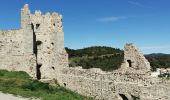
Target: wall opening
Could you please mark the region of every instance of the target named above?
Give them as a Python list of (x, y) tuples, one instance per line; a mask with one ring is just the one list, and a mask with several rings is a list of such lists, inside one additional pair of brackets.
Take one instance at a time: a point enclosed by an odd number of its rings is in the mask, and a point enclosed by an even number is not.
[(123, 100), (128, 100), (128, 98), (123, 94), (119, 94)]
[(56, 70), (54, 69), (56, 68), (52, 67), (53, 70)]
[(40, 26), (40, 24), (36, 24), (36, 28), (37, 30)]
[(42, 41), (38, 41), (40, 40), (36, 41), (36, 45), (41, 45), (42, 43)]
[(132, 67), (132, 61), (131, 60), (127, 60), (129, 67)]
[(36, 35), (34, 30), (34, 26), (35, 25), (31, 24), (33, 32), (33, 52), (36, 56), (37, 58), (37, 48), (36, 39)]
[(41, 78), (41, 72), (40, 67), (41, 69), (42, 64), (37, 64), (37, 66), (36, 71), (37, 71), (36, 75), (38, 80), (42, 79)]

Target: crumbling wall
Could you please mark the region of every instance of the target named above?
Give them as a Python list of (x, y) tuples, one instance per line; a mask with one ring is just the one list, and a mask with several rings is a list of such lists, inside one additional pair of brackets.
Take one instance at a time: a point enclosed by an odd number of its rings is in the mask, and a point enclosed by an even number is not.
[(143, 87), (147, 87), (151, 85), (151, 80), (145, 76), (146, 75), (141, 72), (139, 75), (137, 72), (127, 72), (125, 73), (120, 70), (118, 70), (110, 72), (101, 71), (101, 70), (96, 68), (92, 69), (83, 69), (80, 67), (76, 68), (72, 68), (71, 67), (67, 68), (63, 68), (60, 73), (60, 74), (57, 79), (58, 79), (59, 84), (67, 88), (77, 92), (83, 95), (88, 96), (94, 97), (95, 99), (104, 100), (114, 100), (114, 99), (118, 100), (120, 99), (121, 100), (119, 94), (123, 94), (127, 96), (127, 98), (131, 99), (133, 97), (131, 96), (137, 97), (141, 97), (141, 91), (140, 91)]
[[(90, 96), (100, 100), (127, 100), (125, 99), (132, 100), (139, 100), (137, 99), (144, 100), (156, 100), (160, 98), (162, 98), (159, 100), (169, 100), (170, 98), (169, 94), (167, 87), (169, 86), (169, 82), (167, 80), (155, 79), (151, 76), (150, 65), (141, 52), (132, 44), (126, 44), (125, 46), (125, 50), (124, 61), (122, 64), (120, 69), (110, 72), (100, 71), (102, 70), (97, 68), (89, 69), (83, 69), (79, 67), (74, 68), (68, 67), (61, 68), (57, 77), (59, 84), (67, 88), (86, 96)], [(130, 65), (128, 61), (126, 60), (130, 60), (132, 64)]]
[(125, 56), (124, 61), (122, 67), (124, 67), (126, 70), (127, 68), (130, 69), (128, 68), (132, 69), (139, 70), (143, 71), (147, 73), (151, 71), (151, 67), (149, 62), (148, 61), (144, 56), (142, 52), (138, 50), (138, 49), (135, 45), (131, 44), (126, 44), (124, 48), (124, 58)]
[(1, 61), (0, 64), (1, 64), (0, 68), (2, 69), (15, 70), (19, 70), (28, 72), (33, 78), (49, 80), (56, 79), (58, 73), (60, 68), (68, 65), (68, 56), (64, 48), (64, 35), (62, 23), (62, 15), (61, 15), (57, 13), (50, 13), (42, 14), (41, 11), (36, 10), (34, 14), (31, 14), (28, 4), (25, 4), (23, 8), (21, 10), (21, 28), (18, 30), (12, 30), (0, 31), (0, 40), (1, 38), (0, 45), (0, 57)]
[[(60, 69), (62, 63), (65, 63), (61, 60), (64, 58), (64, 59), (68, 59), (67, 55), (64, 48), (64, 37), (62, 27), (62, 17), (60, 14), (56, 13), (47, 13), (44, 15), (40, 12), (42, 11), (35, 11), (35, 13), (34, 14), (30, 14), (31, 22), (32, 26), (33, 25), (32, 29), (33, 28), (36, 39), (35, 40), (37, 48), (36, 56), (37, 58), (37, 66), (39, 66), (40, 64), (39, 70), (41, 74), (40, 80), (46, 80), (55, 79), (57, 74), (56, 72)], [(64, 52), (64, 56), (63, 54)]]
[[(68, 68), (63, 68), (60, 73), (60, 75), (58, 75), (57, 79), (60, 85), (61, 85), (74, 91), (86, 96), (90, 96), (96, 98), (94, 99), (99, 99), (112, 100), (116, 98), (116, 97), (113, 93), (113, 89), (112, 91), (114, 84), (113, 77), (110, 77), (113, 75), (110, 73), (106, 73), (102, 71), (99, 69), (83, 69), (79, 67), (77, 68), (72, 68), (66, 67)], [(109, 79), (110, 78), (112, 79)]]

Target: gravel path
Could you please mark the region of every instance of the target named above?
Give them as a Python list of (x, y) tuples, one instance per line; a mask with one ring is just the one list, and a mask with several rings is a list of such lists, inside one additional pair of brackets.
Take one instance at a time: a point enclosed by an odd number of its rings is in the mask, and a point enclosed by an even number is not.
[(11, 94), (5, 94), (1, 92), (0, 93), (0, 100), (39, 100), (37, 99), (24, 98), (17, 96), (15, 96)]

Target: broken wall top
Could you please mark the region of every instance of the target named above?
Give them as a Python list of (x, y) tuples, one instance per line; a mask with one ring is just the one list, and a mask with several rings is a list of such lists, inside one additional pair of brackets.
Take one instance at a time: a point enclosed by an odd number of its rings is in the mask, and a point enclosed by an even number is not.
[(145, 72), (149, 72), (151, 71), (151, 67), (149, 62), (148, 61), (144, 56), (142, 52), (140, 52), (138, 48), (134, 45), (131, 43), (130, 44), (126, 44), (124, 48), (124, 64), (121, 66), (124, 68), (132, 69), (141, 71)]

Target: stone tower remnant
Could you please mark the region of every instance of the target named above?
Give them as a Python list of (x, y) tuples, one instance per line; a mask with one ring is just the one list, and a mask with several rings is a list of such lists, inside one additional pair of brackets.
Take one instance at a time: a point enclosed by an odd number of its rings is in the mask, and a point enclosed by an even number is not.
[(16, 30), (12, 30), (0, 31), (0, 34), (3, 39), (0, 44), (2, 44), (1, 49), (5, 50), (6, 48), (6, 52), (2, 51), (1, 54), (4, 59), (1, 62), (1, 69), (16, 70), (22, 70), (27, 72), (33, 77), (36, 79), (46, 80), (47, 79), (55, 79), (56, 77), (57, 71), (66, 64), (67, 66), (67, 58), (68, 60), (67, 54), (64, 48), (64, 33), (62, 27), (62, 15), (55, 13), (49, 14), (51, 13), (46, 13), (44, 16), (41, 12), (41, 11), (36, 10), (34, 14), (31, 14), (29, 9), (28, 4), (25, 4), (23, 8), (21, 10), (21, 29)]

